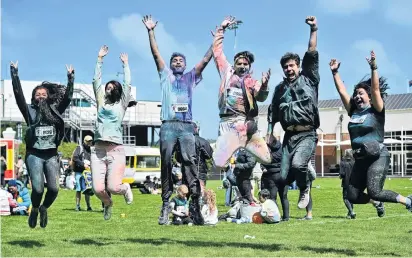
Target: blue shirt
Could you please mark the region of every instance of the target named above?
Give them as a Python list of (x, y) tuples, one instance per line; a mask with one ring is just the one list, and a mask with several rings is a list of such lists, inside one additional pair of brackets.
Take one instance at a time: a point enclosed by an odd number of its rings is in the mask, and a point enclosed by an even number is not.
[(161, 121), (169, 120), (192, 121), (192, 95), (194, 87), (202, 80), (202, 75), (196, 76), (196, 71), (194, 67), (190, 72), (180, 75), (174, 75), (172, 71), (167, 67), (165, 66), (163, 70), (159, 72), (162, 98), (161, 117)]

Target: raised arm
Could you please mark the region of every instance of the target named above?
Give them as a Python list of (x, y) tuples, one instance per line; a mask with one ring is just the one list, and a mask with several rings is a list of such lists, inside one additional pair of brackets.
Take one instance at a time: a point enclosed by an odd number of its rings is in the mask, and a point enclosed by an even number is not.
[(96, 64), (95, 69), (93, 80), (93, 88), (95, 95), (97, 106), (103, 105), (104, 103), (104, 98), (105, 92), (103, 88), (101, 87), (102, 81), (101, 76), (102, 78), (102, 69), (103, 59), (108, 53), (108, 47), (105, 45), (100, 48)]
[(235, 17), (229, 16), (224, 19), (224, 20), (219, 27), (216, 28), (216, 32), (214, 34), (214, 38), (212, 47), (213, 55), (220, 77), (222, 78), (223, 76), (231, 67), (230, 63), (228, 62), (226, 57), (223, 51), (223, 45), (224, 33), (226, 29), (230, 26), (238, 23), (238, 21), (236, 21)]
[(13, 89), (16, 102), (20, 111), (22, 114), (27, 124), (28, 124), (28, 112), (27, 105), (22, 89), (20, 81), (18, 74), (18, 61), (16, 61), (16, 63), (11, 62), (10, 67), (12, 82)]
[(267, 98), (269, 94), (269, 92), (268, 85), (271, 74), (271, 69), (269, 69), (267, 73), (262, 73), (262, 80), (257, 82), (258, 86), (258, 90), (254, 94), (257, 101), (262, 102), (264, 102)]
[(311, 80), (314, 86), (318, 86), (320, 80), (319, 69), (319, 57), (317, 49), (316, 50), (317, 44), (317, 29), (318, 31), (317, 21), (316, 17), (312, 16), (308, 16), (306, 19), (306, 23), (310, 26), (310, 37), (308, 46), (308, 50), (305, 55), (302, 61), (302, 73)]
[(384, 107), (384, 103), (383, 100), (381, 96), (379, 80), (379, 76), (377, 71), (376, 56), (373, 50), (372, 50), (370, 54), (370, 58), (366, 58), (370, 66), (371, 70), (371, 98), (373, 106), (378, 112), (382, 111)]
[(125, 97), (126, 105), (127, 107), (128, 103), (131, 89), (131, 74), (129, 65), (128, 60), (128, 56), (126, 53), (122, 53), (120, 56), (121, 61), (122, 61), (124, 77), (122, 88), (123, 88), (123, 93)]
[(196, 63), (195, 69), (196, 75), (197, 77), (201, 76), (202, 73), (205, 68), (211, 59), (213, 54), (212, 48), (213, 50), (213, 44), (208, 50), (202, 59), (197, 65)]
[(331, 69), (335, 85), (336, 88), (339, 94), (343, 104), (348, 114), (349, 114), (351, 107), (350, 99), (350, 95), (348, 94), (344, 84), (338, 72), (338, 70), (340, 66), (340, 62), (336, 59), (332, 59), (329, 64)]
[(161, 57), (155, 37), (154, 30), (158, 22), (159, 21), (153, 21), (151, 15), (148, 15), (144, 16), (142, 21), (145, 25), (148, 31), (150, 45), (151, 51), (155, 61), (157, 68), (158, 72), (160, 72), (164, 69), (165, 65), (165, 63), (162, 57)]
[(71, 101), (73, 96), (74, 86), (74, 80), (75, 76), (74, 73), (74, 69), (71, 65), (69, 66), (66, 65), (68, 81), (64, 96), (62, 100), (59, 104), (57, 108), (57, 110), (61, 113), (63, 113), (69, 105)]

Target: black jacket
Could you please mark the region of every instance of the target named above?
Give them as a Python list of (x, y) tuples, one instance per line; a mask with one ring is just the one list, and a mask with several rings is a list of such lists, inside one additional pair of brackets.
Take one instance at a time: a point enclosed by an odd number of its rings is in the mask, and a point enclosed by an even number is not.
[[(32, 104), (27, 104), (23, 93), (22, 88), (18, 74), (18, 70), (11, 66), (11, 74), (13, 89), (17, 105), (23, 116), (28, 128), (27, 129), (25, 137), (26, 147), (27, 149), (31, 149), (33, 147), (35, 138), (35, 128), (40, 124), (39, 117), (37, 114), (37, 107)], [(56, 129), (56, 136), (55, 141), (56, 147), (59, 146), (64, 136), (64, 121), (62, 115), (70, 103), (73, 95), (74, 75), (73, 73), (68, 75), (68, 82), (66, 90), (63, 99), (57, 104), (51, 104), (50, 107), (52, 111), (56, 114), (59, 119), (61, 123)]]
[(262, 170), (265, 169), (267, 170), (267, 173), (276, 173), (280, 172), (281, 165), (282, 151), (282, 146), (280, 142), (281, 141), (276, 140), (276, 142), (273, 142), (272, 145), (267, 145), (270, 151), (272, 160), (271, 164), (266, 164), (268, 165), (262, 164), (261, 163), (261, 168)]
[(250, 178), (253, 172), (254, 167), (255, 167), (257, 162), (255, 158), (246, 150), (245, 149), (241, 149), (238, 153), (235, 163), (235, 166), (234, 173), (237, 178)]
[(87, 147), (87, 149), (84, 145), (82, 146), (77, 146), (75, 150), (73, 155), (74, 169), (75, 172), (83, 172), (85, 169), (84, 164), (84, 160), (91, 160), (91, 152), (90, 147)]
[(208, 170), (207, 166), (206, 161), (212, 158), (213, 154), (213, 150), (209, 142), (205, 139), (197, 135), (195, 135), (196, 156), (197, 156), (195, 163), (199, 173), (203, 173), (206, 174)]

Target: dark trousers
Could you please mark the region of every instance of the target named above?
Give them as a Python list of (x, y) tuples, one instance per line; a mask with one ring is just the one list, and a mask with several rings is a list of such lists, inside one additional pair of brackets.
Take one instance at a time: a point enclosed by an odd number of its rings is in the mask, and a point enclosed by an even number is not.
[(173, 192), (172, 163), (172, 155), (177, 145), (179, 146), (182, 164), (182, 173), (184, 181), (188, 184), (189, 192), (193, 200), (200, 197), (200, 185), (197, 172), (197, 168), (195, 164), (196, 156), (194, 131), (194, 127), (192, 123), (176, 121), (164, 121), (161, 126), (160, 131), (161, 170), (162, 194), (162, 199), (164, 203), (168, 202)]
[(297, 185), (300, 190), (303, 190), (310, 186), (310, 181), (308, 175), (308, 163), (311, 158), (313, 153), (316, 146), (317, 136), (315, 131), (299, 132), (292, 132), (286, 131), (283, 141), (282, 148), (281, 171), (281, 176), (287, 185), (291, 184), (295, 179)]
[(284, 183), (279, 172), (275, 173), (274, 173), (267, 172), (262, 174), (261, 183), (261, 190), (266, 189), (270, 191), (270, 198), (276, 202), (277, 200), (277, 194), (279, 194), (279, 196), (282, 208), (283, 214), (282, 218), (285, 219), (285, 218), (289, 218), (289, 202), (287, 197), (288, 191), (289, 186), (284, 184)]
[(32, 188), (31, 199), (33, 208), (39, 208), (43, 196), (45, 184), (44, 179), (45, 177), (47, 181), (47, 192), (44, 199), (43, 204), (44, 208), (49, 208), (57, 197), (59, 188), (59, 159), (57, 153), (52, 153), (36, 151), (27, 154), (25, 160), (28, 172), (30, 176), (32, 184)]
[[(356, 159), (351, 175), (347, 191), (347, 196), (350, 202), (354, 204), (366, 204), (372, 199), (376, 201), (397, 203), (396, 198), (399, 194), (389, 190), (383, 190), (384, 184), (389, 167), (390, 160), (390, 156), (381, 156), (376, 159)], [(367, 188), (367, 194), (363, 192)]]
[(253, 172), (253, 170), (241, 170), (237, 176), (236, 177), (236, 185), (242, 197), (242, 199), (246, 200), (250, 202), (254, 202), (251, 191), (252, 189), (251, 179), (250, 179)]

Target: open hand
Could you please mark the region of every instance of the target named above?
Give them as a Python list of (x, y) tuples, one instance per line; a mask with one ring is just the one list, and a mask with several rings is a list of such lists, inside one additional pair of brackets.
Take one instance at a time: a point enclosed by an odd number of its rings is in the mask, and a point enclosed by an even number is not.
[(70, 66), (66, 65), (67, 73), (69, 74), (73, 74), (74, 72), (74, 67), (71, 66), (73, 65), (68, 65)]
[(370, 58), (368, 57), (366, 57), (366, 59), (372, 69), (376, 69), (377, 65), (376, 67), (376, 56), (373, 50), (370, 53)]
[(145, 25), (148, 31), (153, 30), (156, 26), (158, 22), (153, 20), (151, 15), (145, 15), (142, 20), (142, 21)]
[(128, 62), (128, 54), (126, 53), (121, 53), (120, 56), (121, 61), (125, 64), (129, 63)]
[(307, 16), (305, 20), (306, 23), (312, 27), (318, 26), (317, 25), (317, 20), (315, 16)]
[(330, 63), (329, 64), (330, 68), (332, 72), (337, 72), (340, 66), (340, 62), (336, 59), (331, 59)]
[(16, 69), (17, 71), (18, 67), (18, 62), (17, 60), (14, 64), (11, 60), (10, 65), (10, 66)]
[(268, 72), (264, 73), (262, 73), (262, 85), (267, 86), (267, 84), (270, 78), (271, 74), (271, 69), (269, 68)]
[(108, 46), (104, 45), (100, 48), (98, 55), (99, 58), (102, 58), (108, 54)]

